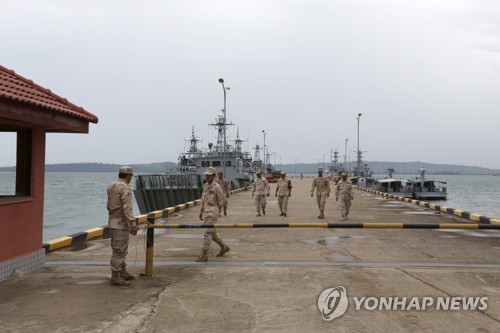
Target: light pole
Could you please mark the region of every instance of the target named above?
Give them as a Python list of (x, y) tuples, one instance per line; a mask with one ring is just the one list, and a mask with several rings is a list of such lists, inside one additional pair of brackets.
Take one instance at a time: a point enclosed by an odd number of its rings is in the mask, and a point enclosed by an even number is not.
[(345, 151), (344, 160), (344, 164), (348, 169), (349, 173), (350, 171), (350, 166), (347, 166), (347, 145), (348, 139), (345, 139)]
[(227, 177), (226, 172), (226, 89), (224, 85), (224, 79), (220, 77), (218, 81), (221, 83), (223, 89), (224, 97), (223, 117), (223, 137), (224, 135), (223, 144), (223, 169), (224, 177)]
[(357, 185), (359, 186), (360, 167), (360, 156), (359, 139), (359, 121), (362, 114), (360, 113), (358, 113), (357, 122)]
[(266, 134), (265, 130), (262, 130), (263, 135), (264, 139), (264, 160), (263, 158), (264, 162), (264, 168), (267, 170), (266, 150), (266, 146), (265, 141)]
[(297, 161), (301, 160), (299, 159), (292, 159), (294, 162), (294, 175), (297, 176), (296, 165)]

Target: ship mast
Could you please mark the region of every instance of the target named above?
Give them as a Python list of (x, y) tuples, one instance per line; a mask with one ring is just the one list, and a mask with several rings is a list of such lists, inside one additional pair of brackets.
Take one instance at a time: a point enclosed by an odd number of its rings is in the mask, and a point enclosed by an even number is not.
[(189, 155), (191, 158), (191, 154), (195, 154), (198, 152), (197, 143), (199, 140), (196, 138), (195, 133), (194, 126), (193, 124), (192, 131), (192, 136), (190, 140), (189, 140), (190, 142)]
[[(219, 78), (218, 82), (222, 84), (222, 85), (224, 96), (223, 120), (222, 133), (223, 131), (223, 171), (225, 177), (226, 175), (226, 118), (226, 88), (224, 84), (224, 80), (223, 78)], [(219, 126), (219, 138), (220, 136), (220, 128)]]
[(235, 152), (239, 157), (242, 153), (242, 149), (241, 146), (243, 142), (244, 141), (240, 139), (239, 132), (239, 127), (237, 127), (237, 134), (235, 142)]

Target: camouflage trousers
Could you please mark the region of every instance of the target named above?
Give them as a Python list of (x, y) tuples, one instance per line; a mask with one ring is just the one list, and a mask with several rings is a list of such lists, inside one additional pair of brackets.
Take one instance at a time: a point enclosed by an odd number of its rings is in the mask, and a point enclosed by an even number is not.
[(112, 254), (110, 263), (112, 271), (120, 271), (126, 266), (125, 259), (128, 252), (129, 236), (129, 231), (121, 229), (110, 229), (111, 242)]
[(341, 213), (341, 217), (343, 217), (344, 218), (348, 216), (351, 205), (351, 200), (347, 199), (348, 200), (340, 199), (339, 200), (339, 206)]
[(317, 191), (316, 195), (317, 203), (320, 211), (324, 211), (326, 201), (327, 197), (327, 193), (325, 192), (318, 193)]
[[(219, 236), (217, 232), (217, 229), (213, 228), (209, 229), (208, 227), (205, 232), (204, 237), (203, 248), (202, 246), (203, 251), (207, 251), (210, 247), (212, 239), (215, 243), (216, 243), (222, 247), (222, 240)], [(217, 220), (216, 218), (205, 218), (204, 224), (214, 224), (218, 221)]]
[(255, 196), (255, 204), (257, 213), (260, 213), (261, 207), (263, 211), (264, 210), (265, 210), (267, 202), (266, 201), (266, 196), (264, 195), (259, 195), (259, 194)]
[(283, 195), (285, 196), (278, 196), (278, 205), (282, 213), (287, 213), (287, 208), (289, 199), (288, 195)]
[(227, 210), (228, 204), (228, 199), (224, 194), (223, 199), (223, 204), (221, 208), (222, 208), (221, 211), (226, 210)]

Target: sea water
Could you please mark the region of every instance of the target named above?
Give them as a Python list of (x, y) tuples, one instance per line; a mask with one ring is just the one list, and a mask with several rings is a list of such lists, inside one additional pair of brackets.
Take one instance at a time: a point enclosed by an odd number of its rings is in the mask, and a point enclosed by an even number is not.
[[(44, 219), (43, 238), (44, 242), (90, 229), (107, 225), (107, 211), (106, 206), (107, 200), (106, 187), (118, 178), (116, 173), (55, 172), (47, 172), (45, 178)], [(494, 218), (500, 218), (500, 176), (484, 175), (447, 175), (445, 176), (430, 176), (426, 178), (447, 181), (448, 199), (444, 201), (432, 201), (436, 204)], [(0, 195), (14, 192), (15, 182), (15, 172), (0, 172)], [(139, 211), (134, 201), (134, 215), (140, 215)], [(407, 179), (413, 176), (402, 176), (395, 178)], [(305, 177), (304, 181), (313, 180)]]
[[(97, 227), (106, 226), (108, 217), (107, 208), (107, 186), (119, 178), (117, 173), (75, 172), (46, 172), (45, 177), (43, 242), (66, 236)], [(0, 194), (13, 193), (15, 185), (15, 172), (0, 172)], [(134, 215), (140, 215), (138, 208), (134, 200)]]

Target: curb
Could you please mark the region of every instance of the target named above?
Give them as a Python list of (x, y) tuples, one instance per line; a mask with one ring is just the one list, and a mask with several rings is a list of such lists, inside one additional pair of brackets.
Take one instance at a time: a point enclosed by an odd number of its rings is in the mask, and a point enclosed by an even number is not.
[[(45, 253), (52, 252), (64, 248), (77, 245), (93, 239), (105, 239), (110, 237), (109, 231), (109, 227), (107, 226), (98, 227), (63, 237), (52, 240), (42, 244), (42, 247), (45, 251)], [(201, 200), (199, 199), (172, 207), (169, 207), (162, 210), (155, 211), (140, 215), (135, 216), (135, 220), (138, 225), (147, 223), (148, 221), (152, 224), (156, 219), (167, 218), (171, 216), (175, 213), (201, 204)], [(240, 188), (229, 192), (231, 195), (248, 189), (245, 188)]]
[(472, 213), (465, 211), (434, 204), (430, 204), (427, 202), (393, 195), (388, 193), (365, 188), (355, 187), (360, 190), (387, 198), (395, 199), (430, 209), (432, 210), (462, 218), (476, 222), (486, 224), (500, 224), (500, 219), (491, 218), (486, 216)]

